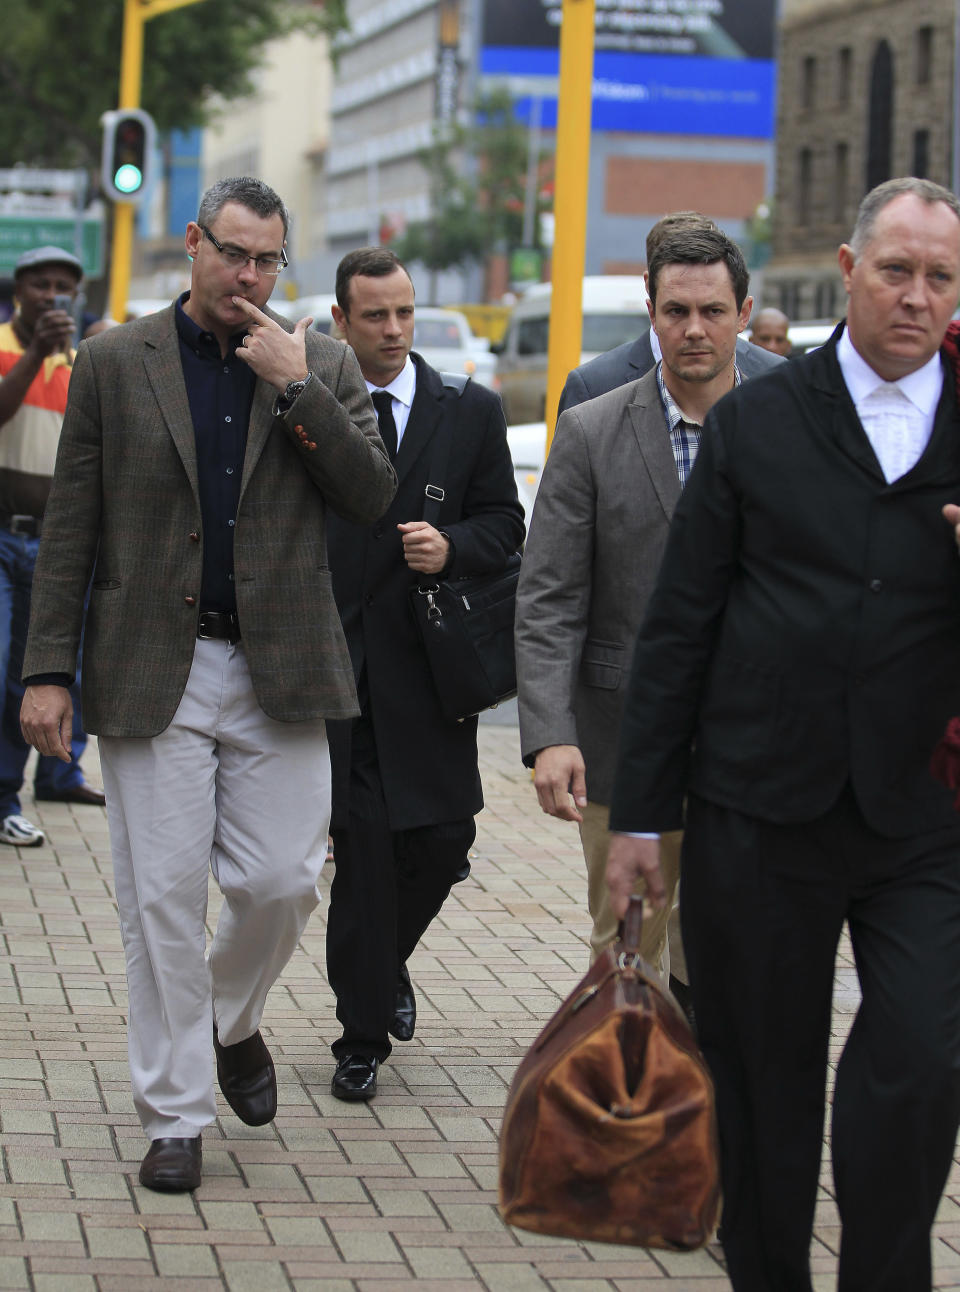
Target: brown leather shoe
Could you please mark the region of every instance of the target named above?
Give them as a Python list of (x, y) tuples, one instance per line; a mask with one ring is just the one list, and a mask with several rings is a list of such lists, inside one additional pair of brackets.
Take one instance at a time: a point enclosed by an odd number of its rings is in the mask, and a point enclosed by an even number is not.
[(72, 788), (51, 794), (35, 793), (35, 800), (46, 802), (60, 802), (103, 807), (105, 803), (105, 796), (102, 792), (82, 783)]
[(220, 1089), (235, 1114), (246, 1124), (256, 1126), (267, 1124), (276, 1117), (278, 1097), (275, 1071), (271, 1056), (258, 1029), (250, 1038), (228, 1046), (221, 1045), (214, 1026), (214, 1045)]
[(201, 1183), (202, 1152), (201, 1136), (194, 1138), (159, 1138), (153, 1141), (141, 1164), (139, 1174), (140, 1183), (151, 1190), (163, 1192), (183, 1192), (195, 1190)]

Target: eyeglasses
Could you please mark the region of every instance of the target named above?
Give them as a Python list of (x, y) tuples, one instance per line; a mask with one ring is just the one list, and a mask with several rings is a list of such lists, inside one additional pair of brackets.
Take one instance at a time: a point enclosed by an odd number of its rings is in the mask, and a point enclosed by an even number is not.
[(206, 226), (200, 226), (203, 234), (214, 246), (224, 262), (230, 268), (238, 271), (244, 268), (249, 261), (253, 261), (255, 268), (258, 273), (270, 276), (277, 276), (289, 263), (284, 250), (282, 248), (280, 258), (265, 256), (255, 257), (236, 247), (222, 244)]

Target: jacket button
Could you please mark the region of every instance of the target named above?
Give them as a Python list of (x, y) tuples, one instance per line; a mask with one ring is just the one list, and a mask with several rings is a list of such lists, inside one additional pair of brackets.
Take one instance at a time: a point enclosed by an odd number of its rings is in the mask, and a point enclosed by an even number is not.
[(870, 590), (875, 593), (881, 592), (883, 587), (883, 583), (881, 579), (875, 578), (870, 581), (869, 586)]
[(200, 534), (196, 531), (194, 531), (189, 534), (189, 540), (195, 543), (199, 543), (200, 539)]
[(196, 598), (188, 595), (184, 598), (185, 602), (188, 606), (192, 606), (196, 605)]
[(373, 595), (367, 594), (364, 598), (365, 604), (369, 606), (373, 604)]

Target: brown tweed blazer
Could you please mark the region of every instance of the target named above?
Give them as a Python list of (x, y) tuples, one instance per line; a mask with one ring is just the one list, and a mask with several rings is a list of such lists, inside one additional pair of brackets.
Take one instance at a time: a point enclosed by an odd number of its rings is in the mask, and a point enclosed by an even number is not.
[[(79, 346), (34, 579), (24, 674), (73, 673), (81, 635), (85, 591), (92, 587), (84, 637), (82, 696), (85, 729), (100, 735), (150, 737), (169, 725), (185, 688), (194, 652), (202, 562), (202, 541), (194, 433), (180, 358), (174, 305), (162, 312), (101, 334)], [(282, 721), (348, 717), (358, 713), (351, 666), (331, 588), (325, 541), (325, 508), (366, 526), (376, 521), (389, 505), (397, 486), (357, 362), (348, 346), (311, 331), (306, 342), (312, 380), (286, 416), (272, 416), (277, 391), (258, 379), (252, 405), (235, 533), (235, 575), (239, 618), (256, 696), (267, 715)]]

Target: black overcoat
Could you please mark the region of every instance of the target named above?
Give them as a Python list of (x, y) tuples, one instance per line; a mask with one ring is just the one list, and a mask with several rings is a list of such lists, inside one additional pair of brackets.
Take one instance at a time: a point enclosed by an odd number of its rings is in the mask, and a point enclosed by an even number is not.
[(882, 836), (905, 837), (955, 824), (951, 794), (928, 772), (931, 753), (949, 717), (960, 712), (960, 562), (952, 529), (940, 515), (943, 504), (960, 501), (960, 436), (951, 367), (944, 363), (944, 386), (931, 437), (918, 463), (901, 478), (888, 485), (845, 386), (835, 352), (842, 326), (825, 347), (745, 384), (719, 402), (707, 417), (698, 461), (676, 509), (661, 570), (634, 656), (611, 813), (613, 829), (639, 831), (678, 828), (686, 789), (716, 803), (777, 824), (809, 822), (829, 810), (849, 781), (867, 823)]
[[(357, 679), (365, 669), (364, 698), (374, 727), (380, 771), (391, 829), (400, 830), (466, 818), (483, 807), (477, 760), (476, 718), (458, 723), (442, 716), (409, 605), (409, 590), (417, 578), (404, 561), (398, 524), (421, 519), (433, 447), (439, 432), (453, 439), (438, 526), (449, 535), (456, 553), (448, 577), (499, 570), (523, 542), (524, 528), (500, 400), (493, 391), (469, 381), (462, 393), (443, 384), (439, 374), (414, 353), (417, 376), (416, 393), (397, 457), (398, 490), (389, 509), (377, 524), (367, 528), (331, 515), (327, 528), (334, 591)], [(333, 812), (335, 824), (344, 827), (349, 778), (350, 723), (328, 723), (333, 773)]]

